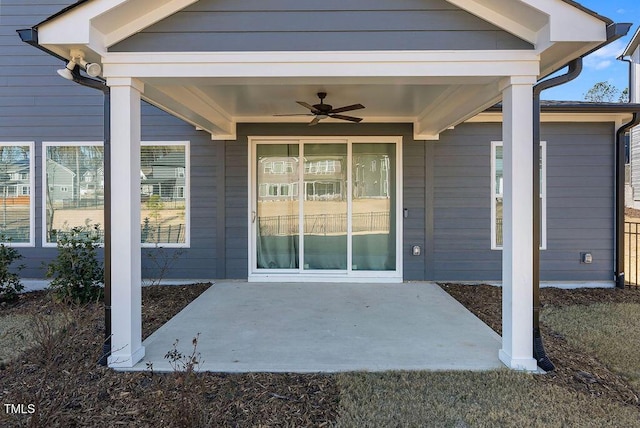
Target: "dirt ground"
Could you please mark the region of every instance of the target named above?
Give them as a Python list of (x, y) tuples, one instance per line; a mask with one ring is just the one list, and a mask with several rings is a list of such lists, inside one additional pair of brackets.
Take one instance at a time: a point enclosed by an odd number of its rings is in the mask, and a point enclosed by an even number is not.
[[(61, 335), (40, 334), (33, 351), (24, 353), (14, 362), (0, 366), (0, 401), (4, 403), (34, 403), (38, 408), (39, 420), (32, 420), (34, 426), (202, 426), (208, 424), (214, 426), (332, 426), (337, 419), (339, 391), (335, 375), (311, 374), (222, 374), (202, 373), (196, 376), (172, 374), (136, 373), (119, 373), (97, 365), (102, 344), (104, 309), (100, 303), (70, 310), (73, 321)], [(640, 408), (637, 394), (623, 378), (608, 370), (601, 362), (570, 347), (563, 337), (543, 326), (544, 339), (549, 356), (558, 368), (555, 372), (535, 377), (536, 381), (554, 384), (570, 393), (586, 394), (598, 399), (609, 400)], [(143, 288), (143, 337), (147, 336), (170, 318), (210, 285), (201, 284), (190, 286), (156, 286)], [(473, 286), (442, 284), (443, 288), (499, 333), (501, 326), (501, 288), (485, 285)], [(596, 302), (640, 302), (640, 289), (593, 289), (571, 290), (543, 289), (541, 293), (543, 305), (587, 305)], [(18, 314), (33, 317), (38, 314), (64, 311), (43, 292), (24, 294), (18, 302), (0, 308), (0, 315)], [(10, 415), (0, 411), (0, 426), (22, 426), (26, 419), (21, 415)]]

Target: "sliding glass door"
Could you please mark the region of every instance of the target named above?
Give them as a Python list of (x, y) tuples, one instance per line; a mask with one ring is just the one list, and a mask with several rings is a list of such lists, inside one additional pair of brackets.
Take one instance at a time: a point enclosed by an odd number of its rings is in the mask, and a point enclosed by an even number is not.
[(252, 170), (250, 201), (250, 274), (278, 275), (318, 275), (349, 276), (400, 275), (399, 240), (399, 205), (398, 160), (399, 138), (357, 138), (298, 139), (254, 139), (251, 144)]

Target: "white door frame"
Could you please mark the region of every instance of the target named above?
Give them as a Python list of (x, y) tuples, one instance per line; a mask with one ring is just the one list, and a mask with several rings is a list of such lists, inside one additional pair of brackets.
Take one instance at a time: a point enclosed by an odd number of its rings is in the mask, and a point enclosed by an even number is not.
[[(331, 136), (327, 137), (307, 136), (249, 136), (248, 141), (248, 210), (247, 214), (248, 240), (248, 281), (253, 282), (298, 282), (303, 281), (326, 282), (371, 282), (392, 283), (403, 282), (403, 255), (402, 150), (402, 136)], [(348, 214), (347, 249), (347, 270), (303, 270), (303, 264), (297, 269), (257, 269), (256, 237), (257, 233), (255, 217), (257, 210), (257, 180), (256, 149), (258, 144), (300, 144), (300, 157), (304, 157), (304, 145), (316, 143), (347, 143), (348, 168), (347, 173), (347, 212), (352, 213), (352, 182), (351, 160), (353, 143), (391, 143), (396, 145), (396, 185), (395, 189), (396, 245), (396, 269), (392, 271), (375, 271), (353, 270), (351, 262), (352, 252), (352, 218)], [(302, 205), (304, 201), (304, 180), (302, 174), (298, 187), (298, 198), (300, 205), (299, 216), (303, 216)], [(300, 238), (299, 242), (300, 252), (304, 254), (304, 239)], [(302, 219), (299, 224), (304, 225)]]

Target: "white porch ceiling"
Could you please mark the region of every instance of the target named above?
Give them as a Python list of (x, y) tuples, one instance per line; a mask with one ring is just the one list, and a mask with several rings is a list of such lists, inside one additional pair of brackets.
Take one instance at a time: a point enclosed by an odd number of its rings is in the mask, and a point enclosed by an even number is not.
[(201, 79), (143, 79), (143, 82), (170, 96), (185, 88), (197, 95), (205, 102), (217, 108), (233, 122), (303, 122), (311, 120), (306, 117), (274, 117), (274, 115), (309, 113), (295, 101), (302, 101), (312, 104), (319, 103), (317, 92), (324, 92), (328, 93), (325, 103), (338, 107), (358, 103), (363, 104), (366, 108), (348, 113), (374, 122), (412, 122), (422, 114), (428, 106), (452, 93), (453, 87), (472, 92), (480, 86), (495, 84), (496, 78), (484, 77), (473, 80), (466, 78), (445, 78), (413, 79), (408, 82), (404, 79), (349, 79), (324, 79), (318, 78), (296, 79), (294, 84), (284, 82), (280, 79)]

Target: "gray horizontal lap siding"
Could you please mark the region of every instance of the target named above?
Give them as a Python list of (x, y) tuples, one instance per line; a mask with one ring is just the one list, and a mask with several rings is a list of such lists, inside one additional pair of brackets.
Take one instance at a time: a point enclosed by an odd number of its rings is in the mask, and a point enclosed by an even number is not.
[[(553, 281), (574, 280), (611, 280), (613, 260), (613, 125), (592, 123), (542, 124), (542, 139), (547, 142), (547, 249), (541, 252), (541, 279)], [(435, 202), (434, 207), (434, 280), (501, 280), (502, 251), (490, 250), (491, 200), (490, 142), (502, 140), (500, 124), (464, 124), (442, 134), (440, 141), (433, 143), (435, 152), (434, 161)], [(579, 253), (585, 251), (593, 252), (594, 261), (591, 265), (580, 264)]]
[(134, 51), (278, 51), (402, 50), (471, 49), (533, 49), (532, 45), (443, 0), (358, 0), (354, 1), (332, 0), (317, 2), (291, 0), (263, 1), (202, 0), (110, 48), (113, 52)]
[[(66, 142), (103, 141), (103, 98), (100, 92), (77, 85), (58, 76), (56, 70), (65, 66), (62, 62), (20, 41), (15, 29), (29, 28), (74, 2), (50, 0), (26, 3), (22, 0), (2, 0), (0, 8), (0, 116), (0, 142), (35, 142), (34, 157), (36, 175), (31, 193), (35, 203), (35, 247), (19, 247), (26, 268), (20, 274), (27, 278), (43, 278), (45, 273), (44, 265), (55, 257), (57, 249), (42, 247), (42, 173), (43, 169), (42, 142)], [(142, 133), (143, 141), (191, 141), (191, 247), (183, 250), (166, 249), (165, 256), (169, 261), (176, 252), (182, 253), (172, 265), (166, 278), (216, 278), (216, 185), (218, 172), (215, 166), (215, 152), (210, 151), (214, 144), (208, 135), (151, 106), (143, 104)], [(153, 275), (158, 272), (155, 264), (147, 254), (157, 252), (153, 249), (144, 249), (143, 254), (143, 273)]]

